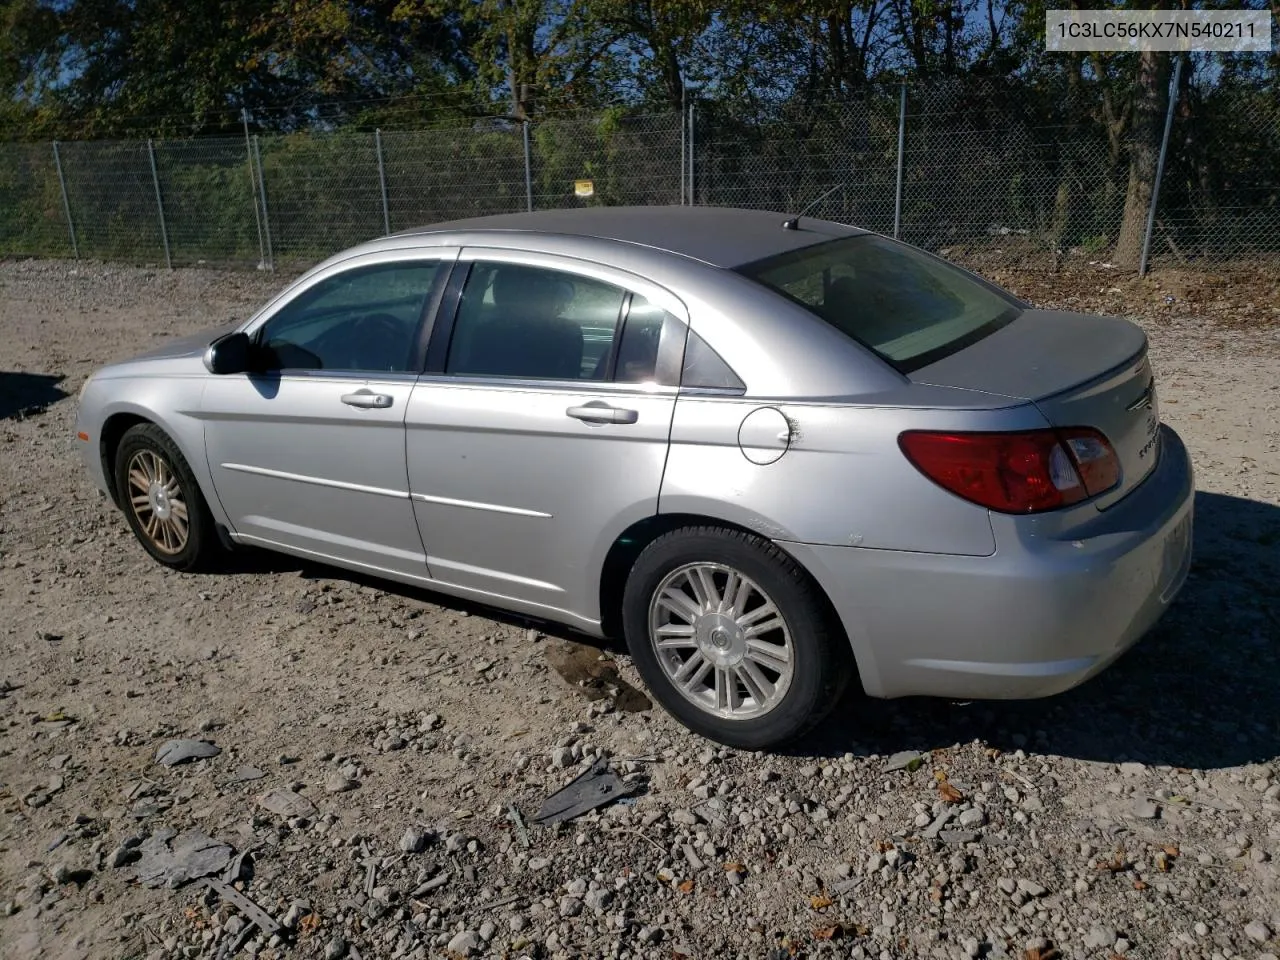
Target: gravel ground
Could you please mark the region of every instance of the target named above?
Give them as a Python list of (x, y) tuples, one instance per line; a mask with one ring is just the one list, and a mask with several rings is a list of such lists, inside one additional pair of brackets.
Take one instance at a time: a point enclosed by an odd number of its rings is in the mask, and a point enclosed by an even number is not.
[[(1155, 632), (1102, 676), (1066, 696), (1026, 703), (869, 702), (852, 695), (821, 732), (786, 754), (748, 754), (710, 746), (632, 696), (588, 697), (555, 670), (614, 656), (623, 681), (639, 682), (622, 650), (583, 651), (571, 635), (416, 591), (264, 554), (245, 553), (222, 575), (178, 575), (153, 564), (86, 479), (71, 449), (74, 392), (91, 369), (167, 337), (244, 315), (280, 283), (280, 277), (45, 262), (0, 262), (0, 907), (2, 958), (323, 957), (930, 957), (1263, 958), (1280, 953), (1280, 696), (1276, 692), (1280, 623), (1280, 299), (1255, 281), (1234, 310), (1232, 283), (1213, 283), (1213, 317), (1181, 306), (1165, 280), (1112, 282), (1105, 274), (1000, 278), (1043, 304), (1106, 305), (1145, 318), (1166, 416), (1193, 450), (1198, 473), (1197, 555), (1185, 593)], [(557, 827), (532, 823), (542, 799), (603, 755), (639, 794)], [(175, 737), (214, 743), (218, 755), (165, 766), (155, 756)], [(215, 870), (235, 887), (189, 879)]]

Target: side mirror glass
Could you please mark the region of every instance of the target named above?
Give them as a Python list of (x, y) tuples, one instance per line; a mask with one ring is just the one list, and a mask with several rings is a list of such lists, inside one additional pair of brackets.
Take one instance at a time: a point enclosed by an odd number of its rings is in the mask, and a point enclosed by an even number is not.
[(215, 341), (207, 348), (204, 358), (204, 364), (211, 373), (219, 375), (243, 373), (250, 371), (252, 356), (252, 345), (250, 337), (242, 332), (235, 332)]

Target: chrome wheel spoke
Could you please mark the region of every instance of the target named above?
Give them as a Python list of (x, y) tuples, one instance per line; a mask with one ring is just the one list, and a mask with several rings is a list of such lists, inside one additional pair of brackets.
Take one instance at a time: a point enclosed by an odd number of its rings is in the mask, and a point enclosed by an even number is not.
[(752, 638), (747, 640), (746, 660), (764, 667), (779, 674), (790, 668), (791, 661), (790, 650), (786, 646), (768, 643)]
[(694, 626), (690, 624), (666, 624), (655, 629), (656, 645), (659, 649), (683, 649), (697, 646)]
[(724, 595), (726, 603), (723, 612), (736, 620), (745, 612), (747, 603), (753, 591), (753, 585), (751, 581), (741, 576), (734, 571), (730, 573), (725, 586)]
[(188, 513), (186, 503), (180, 500), (171, 500), (170, 507), (172, 517), (181, 521), (184, 527), (188, 518)]
[(779, 611), (770, 603), (751, 611), (743, 617), (738, 619), (739, 626), (744, 628), (747, 638), (755, 638), (769, 633), (776, 630), (785, 629), (785, 623)]
[(129, 470), (128, 477), (130, 486), (145, 493), (149, 491), (150, 486), (150, 482), (145, 473), (140, 467), (133, 467)]
[(714, 610), (718, 608), (720, 600), (720, 595), (715, 585), (712, 573), (705, 565), (699, 565), (692, 570), (692, 575), (686, 577), (694, 596), (702, 611)]
[(767, 679), (756, 664), (749, 660), (744, 660), (738, 667), (736, 671), (737, 679), (740, 679), (755, 701), (759, 704), (767, 703), (772, 697), (775, 689), (774, 684)]
[(689, 624), (693, 623), (701, 613), (697, 604), (679, 588), (669, 587), (663, 591), (658, 603), (675, 615)]
[(681, 686), (691, 691), (697, 687), (712, 668), (712, 664), (704, 658), (700, 651), (695, 651), (674, 674), (673, 679)]
[(731, 713), (739, 709), (743, 704), (738, 689), (737, 679), (727, 668), (717, 668), (715, 672), (715, 701), (717, 710), (724, 711)]

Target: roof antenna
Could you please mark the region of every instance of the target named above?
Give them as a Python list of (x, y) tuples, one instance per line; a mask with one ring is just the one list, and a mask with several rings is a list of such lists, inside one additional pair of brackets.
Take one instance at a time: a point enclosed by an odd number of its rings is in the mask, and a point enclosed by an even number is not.
[(799, 229), (799, 222), (802, 216), (806, 214), (816, 205), (841, 188), (844, 184), (838, 184), (810, 203), (797, 215), (784, 221), (782, 224), (783, 229), (791, 230), (795, 230)]

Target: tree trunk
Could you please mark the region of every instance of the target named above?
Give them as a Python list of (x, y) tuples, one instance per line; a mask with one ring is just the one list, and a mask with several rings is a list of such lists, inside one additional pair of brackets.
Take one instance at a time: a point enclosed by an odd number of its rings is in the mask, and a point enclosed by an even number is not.
[[(1075, 225), (1075, 189), (1079, 178), (1078, 159), (1071, 143), (1065, 147), (1068, 152), (1060, 164), (1061, 173), (1055, 197), (1053, 217), (1051, 228), (1051, 239), (1055, 246), (1065, 248), (1072, 244)], [(1081, 53), (1068, 54), (1068, 102), (1074, 108), (1079, 104), (1083, 58)], [(996, 38), (993, 19), (992, 24), (993, 51)]]
[(1134, 102), (1132, 136), (1129, 151), (1129, 175), (1122, 220), (1112, 261), (1119, 266), (1137, 268), (1139, 261), (1155, 178), (1169, 95), (1170, 57), (1167, 52), (1144, 51), (1139, 56)]

